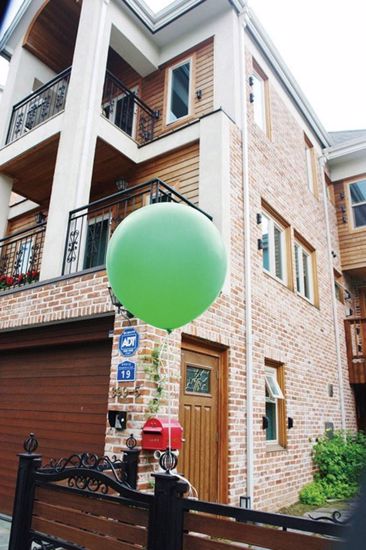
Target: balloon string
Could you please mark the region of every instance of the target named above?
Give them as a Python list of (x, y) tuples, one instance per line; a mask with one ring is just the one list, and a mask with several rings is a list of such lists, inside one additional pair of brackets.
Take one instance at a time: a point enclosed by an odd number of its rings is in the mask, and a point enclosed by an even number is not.
[(167, 375), (166, 373), (167, 379), (167, 387), (168, 393), (167, 397), (168, 403), (168, 448), (170, 452), (172, 449), (172, 438), (171, 433), (172, 435), (171, 422), (171, 387), (170, 366), (171, 344), (171, 340), (170, 335), (172, 331), (168, 330), (163, 342), (161, 356), (165, 355), (165, 364)]

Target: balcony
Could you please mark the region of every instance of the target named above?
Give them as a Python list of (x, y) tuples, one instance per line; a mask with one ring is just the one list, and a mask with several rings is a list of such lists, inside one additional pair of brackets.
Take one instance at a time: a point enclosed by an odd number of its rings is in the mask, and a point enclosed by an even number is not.
[(68, 68), (53, 79), (28, 96), (20, 102), (13, 106), (12, 114), (6, 140), (6, 145), (21, 137), (34, 128), (42, 124), (52, 117), (64, 110), (71, 71), (71, 68)]
[[(103, 90), (102, 107), (102, 113), (108, 120), (138, 143), (143, 144), (152, 140), (154, 136), (154, 125), (159, 116), (159, 111), (153, 111), (144, 101), (137, 96), (135, 91), (128, 88), (107, 69)], [(70, 78), (71, 68), (67, 68), (53, 79), (12, 107), (13, 108), (6, 140), (6, 144), (12, 143), (34, 128), (38, 127), (52, 117), (64, 111)]]
[(129, 89), (109, 71), (107, 70), (104, 84), (102, 104), (102, 112), (104, 116), (120, 129), (140, 144), (146, 143), (152, 140), (154, 136), (154, 128), (155, 122), (159, 117), (159, 112), (153, 110), (137, 96), (135, 91)]
[(42, 257), (45, 232), (46, 226), (46, 221), (24, 230), (20, 231), (4, 238), (0, 240), (0, 291), (12, 289), (33, 283), (38, 281)]
[(345, 319), (345, 332), (347, 348), (347, 352), (349, 375), (349, 380), (351, 384), (366, 384), (366, 318), (364, 317)]
[(210, 219), (212, 218), (178, 192), (172, 187), (157, 178), (148, 182), (137, 185), (86, 205), (70, 212), (69, 217), (63, 264), (63, 275), (74, 273), (92, 268), (103, 267), (105, 263), (105, 259), (108, 242), (114, 231), (120, 222), (133, 211), (149, 204), (164, 202), (170, 202), (183, 203), (200, 211)]

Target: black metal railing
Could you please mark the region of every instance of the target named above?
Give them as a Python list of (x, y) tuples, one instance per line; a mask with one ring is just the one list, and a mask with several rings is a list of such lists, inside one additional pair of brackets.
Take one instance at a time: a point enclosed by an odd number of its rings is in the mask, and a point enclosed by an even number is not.
[(210, 219), (212, 218), (172, 187), (158, 179), (154, 179), (119, 192), (81, 207), (70, 212), (69, 217), (63, 263), (63, 274), (69, 274), (95, 267), (102, 267), (105, 263), (105, 258), (108, 242), (115, 229), (126, 216), (135, 210), (149, 204), (164, 202), (184, 203), (200, 211)]
[(0, 240), (0, 290), (7, 290), (19, 286), (36, 282), (39, 278), (43, 249), (46, 225), (46, 221), (37, 225), (10, 235)]
[(102, 112), (105, 117), (139, 143), (142, 144), (152, 140), (154, 136), (154, 128), (155, 122), (159, 116), (159, 112), (151, 109), (145, 102), (140, 99), (134, 91), (126, 87), (123, 83), (107, 70), (104, 86), (102, 104)]
[(71, 68), (68, 68), (44, 85), (21, 101), (13, 106), (12, 114), (6, 141), (7, 144), (19, 138), (32, 129), (40, 125), (53, 116), (64, 110), (71, 71)]

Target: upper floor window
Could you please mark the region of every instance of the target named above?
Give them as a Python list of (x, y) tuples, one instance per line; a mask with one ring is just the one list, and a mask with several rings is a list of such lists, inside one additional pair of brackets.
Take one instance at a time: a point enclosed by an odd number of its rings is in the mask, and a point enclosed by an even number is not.
[(366, 226), (366, 179), (355, 182), (350, 183), (349, 187), (352, 212), (353, 224), (354, 228)]
[(312, 251), (296, 240), (294, 246), (295, 261), (296, 281), (296, 289), (298, 293), (312, 303), (315, 303), (315, 289), (314, 280), (315, 264), (314, 251)]
[(269, 107), (268, 84), (268, 78), (255, 61), (253, 59), (253, 67), (254, 71), (252, 75), (253, 110), (254, 116), (254, 120), (257, 125), (265, 134), (269, 135)]
[(317, 190), (316, 181), (317, 174), (316, 167), (316, 159), (314, 147), (308, 138), (304, 135), (306, 167), (307, 184), (309, 189), (312, 193), (316, 194)]
[(276, 220), (266, 212), (262, 214), (262, 234), (263, 264), (263, 269), (271, 275), (285, 283), (287, 282), (287, 276), (286, 261), (287, 257), (286, 248), (286, 241), (285, 228)]
[(190, 104), (192, 72), (192, 64), (191, 59), (181, 62), (180, 64), (170, 68), (169, 73), (167, 103), (168, 107), (167, 112), (167, 123), (172, 123), (186, 116), (190, 113)]
[(265, 365), (265, 405), (266, 427), (266, 442), (272, 444), (278, 444), (284, 447), (286, 446), (286, 429), (285, 406), (283, 389), (284, 375), (282, 365), (274, 366), (273, 363), (266, 360)]

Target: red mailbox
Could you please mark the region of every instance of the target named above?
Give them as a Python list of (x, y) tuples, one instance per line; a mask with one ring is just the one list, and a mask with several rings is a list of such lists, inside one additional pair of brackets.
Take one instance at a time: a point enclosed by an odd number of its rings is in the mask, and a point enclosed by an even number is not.
[[(169, 419), (155, 418), (151, 418), (147, 420), (142, 429), (142, 449), (149, 450), (159, 450), (163, 451), (169, 447)], [(171, 448), (176, 450), (181, 448), (182, 442), (183, 428), (177, 420), (170, 419), (171, 433)]]

